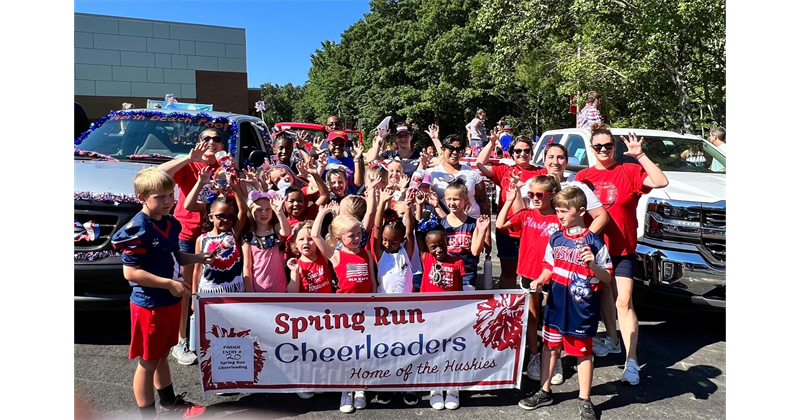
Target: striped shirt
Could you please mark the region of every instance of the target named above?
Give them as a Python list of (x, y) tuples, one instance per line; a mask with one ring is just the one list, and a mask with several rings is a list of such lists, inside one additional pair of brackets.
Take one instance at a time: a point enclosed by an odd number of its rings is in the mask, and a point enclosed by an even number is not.
[(602, 118), (598, 109), (591, 103), (587, 103), (586, 105), (580, 112), (577, 119), (577, 128), (589, 128), (592, 124), (602, 122)]

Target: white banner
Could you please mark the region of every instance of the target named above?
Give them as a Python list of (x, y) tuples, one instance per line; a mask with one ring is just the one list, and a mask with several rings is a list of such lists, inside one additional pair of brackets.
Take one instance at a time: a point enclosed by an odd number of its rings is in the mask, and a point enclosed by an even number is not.
[(516, 289), (485, 292), (368, 295), (239, 293), (235, 294), (201, 294), (196, 297), (197, 321), (194, 327), (200, 338), (198, 353), (204, 396), (219, 392), (302, 392), (349, 391), (363, 389), (383, 391), (424, 391), (440, 388), (475, 390), (512, 388), (520, 386), (528, 306), (524, 293)]

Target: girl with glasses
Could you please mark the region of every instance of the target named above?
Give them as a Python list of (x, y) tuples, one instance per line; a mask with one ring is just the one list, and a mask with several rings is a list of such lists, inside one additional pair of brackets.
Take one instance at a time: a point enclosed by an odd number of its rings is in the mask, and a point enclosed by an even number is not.
[[(528, 136), (517, 136), (508, 147), (514, 162), (513, 166), (501, 163), (492, 165), (488, 163), (491, 152), (498, 144), (500, 138), (498, 130), (492, 130), (489, 146), (484, 149), (478, 157), (476, 165), (483, 175), (490, 178), (494, 184), (500, 186), (500, 191), (498, 203), (498, 208), (502, 208), (506, 202), (509, 189), (509, 181), (514, 177), (524, 182), (538, 175), (543, 175), (547, 173), (545, 169), (535, 166), (530, 163), (533, 157), (533, 142)], [(498, 250), (497, 254), (501, 264), (500, 289), (511, 289), (516, 287), (518, 257), (520, 253), (520, 230), (513, 227), (504, 231), (496, 229), (495, 235)], [(514, 214), (513, 207), (509, 212), (508, 217), (511, 218)]]
[(597, 161), (596, 165), (579, 171), (574, 179), (588, 185), (609, 213), (610, 220), (603, 230), (604, 241), (608, 245), (613, 267), (614, 277), (609, 288), (601, 294), (602, 318), (607, 330), (607, 336), (596, 341), (593, 349), (595, 356), (602, 357), (609, 353), (621, 353), (620, 341), (616, 329), (615, 305), (620, 324), (621, 333), (627, 352), (627, 361), (621, 380), (632, 385), (639, 384), (639, 367), (637, 354), (638, 334), (638, 319), (634, 311), (632, 301), (632, 280), (636, 266), (637, 224), (636, 208), (640, 197), (654, 189), (668, 186), (666, 175), (641, 151), (644, 138), (639, 138), (633, 133), (620, 137), (628, 148), (624, 155), (635, 157), (639, 164), (617, 162), (614, 157), (614, 148), (618, 147), (607, 124), (595, 123), (590, 128), (592, 149)]

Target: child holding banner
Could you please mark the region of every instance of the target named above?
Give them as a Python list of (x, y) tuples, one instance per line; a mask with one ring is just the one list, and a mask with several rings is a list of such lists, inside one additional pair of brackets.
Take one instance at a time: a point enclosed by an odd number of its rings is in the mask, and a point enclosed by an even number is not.
[(596, 333), (600, 316), (600, 294), (601, 282), (609, 284), (613, 277), (613, 268), (607, 247), (602, 238), (585, 228), (583, 220), (587, 203), (586, 195), (579, 188), (569, 187), (556, 194), (551, 201), (563, 229), (551, 235), (544, 257), (544, 266), (541, 275), (531, 283), (531, 290), (539, 290), (541, 285), (553, 279), (545, 307), (543, 326), (543, 339), (546, 349), (542, 353), (541, 388), (531, 396), (523, 399), (518, 403), (523, 409), (530, 410), (552, 404), (551, 381), (562, 346), (567, 355), (576, 356), (578, 363), (580, 419), (597, 419), (590, 397), (593, 370), (592, 353), (592, 338)]
[[(378, 293), (411, 293), (413, 289), (413, 279), (410, 255), (414, 253), (414, 220), (410, 212), (405, 213), (405, 225), (394, 210), (385, 208), (393, 196), (394, 190), (391, 186), (380, 191), (380, 199), (377, 209), (372, 237), (374, 254), (377, 262)], [(391, 392), (382, 392), (377, 394), (377, 403), (386, 405), (390, 403), (393, 395)], [(419, 400), (415, 392), (405, 392), (404, 397), (405, 404), (413, 406), (417, 404)]]
[[(332, 206), (327, 204), (321, 206), (312, 227), (311, 236), (320, 252), (331, 262), (338, 280), (338, 288), (337, 293), (375, 293), (377, 289), (373, 264), (370, 256), (367, 251), (360, 247), (361, 237), (361, 223), (355, 217), (348, 215), (339, 215), (333, 218), (330, 228), (330, 239), (332, 243), (326, 242), (321, 233), (323, 220), (327, 214), (332, 211)], [(357, 409), (362, 409), (367, 406), (365, 390), (352, 392), (343, 392), (340, 403), (340, 412), (351, 413)], [(337, 250), (335, 246), (340, 241), (342, 245), (341, 250)]]
[(467, 215), (467, 207), (469, 203), (469, 191), (463, 178), (457, 178), (445, 188), (444, 197), (445, 203), (450, 213), (442, 220), (442, 224), (447, 234), (448, 249), (449, 253), (462, 259), (467, 272), (463, 278), (464, 290), (474, 291), (480, 253), (483, 249), (491, 221), (489, 215), (481, 215), (477, 220)]

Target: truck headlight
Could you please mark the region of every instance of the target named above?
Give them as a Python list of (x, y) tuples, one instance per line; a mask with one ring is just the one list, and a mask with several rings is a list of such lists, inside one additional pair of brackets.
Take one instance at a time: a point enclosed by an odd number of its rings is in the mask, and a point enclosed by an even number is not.
[(645, 215), (645, 223), (644, 236), (665, 240), (696, 242), (700, 242), (701, 232), (701, 212), (698, 203), (687, 203), (683, 206), (680, 202), (661, 200), (652, 200), (648, 205), (647, 211)]

